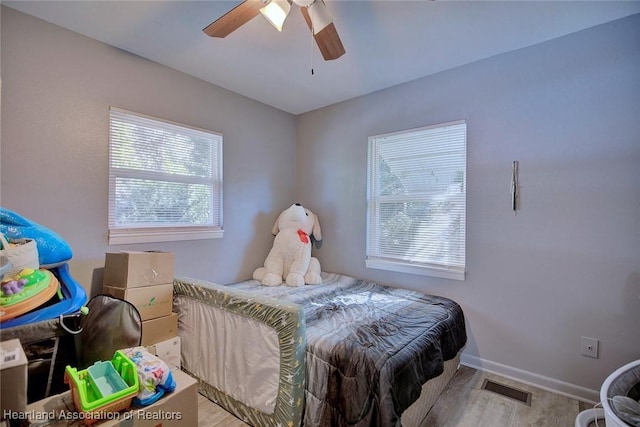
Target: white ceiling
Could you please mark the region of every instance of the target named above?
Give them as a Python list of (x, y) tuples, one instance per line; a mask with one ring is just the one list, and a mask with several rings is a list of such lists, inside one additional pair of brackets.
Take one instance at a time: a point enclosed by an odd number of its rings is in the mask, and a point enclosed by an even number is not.
[(281, 34), (260, 15), (224, 39), (210, 38), (201, 31), (204, 27), (241, 2), (235, 1), (11, 1), (3, 0), (2, 4), (181, 71), (288, 112), (298, 114), (512, 50), (528, 46), (640, 12), (640, 1), (468, 1), (388, 0), (384, 1), (326, 0), (347, 53), (337, 60), (325, 62), (314, 44), (298, 7), (294, 5)]

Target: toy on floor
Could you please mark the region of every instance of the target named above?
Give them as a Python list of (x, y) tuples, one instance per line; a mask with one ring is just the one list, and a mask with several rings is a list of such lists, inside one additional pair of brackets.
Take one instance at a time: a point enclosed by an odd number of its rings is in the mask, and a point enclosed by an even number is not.
[(316, 215), (297, 202), (279, 215), (273, 227), (272, 232), (275, 236), (273, 246), (266, 259), (263, 267), (256, 269), (252, 277), (267, 286), (275, 286), (280, 285), (284, 282), (290, 286), (301, 286), (305, 284), (320, 284), (322, 280), (320, 275), (321, 269), (318, 259), (311, 256), (312, 241), (316, 241), (316, 247), (319, 247), (319, 242), (322, 238), (320, 224)]
[(7, 321), (30, 311), (38, 307), (46, 302), (58, 292), (59, 288), (59, 282), (52, 273), (47, 270), (24, 269), (17, 274), (4, 279), (1, 283), (2, 291), (0, 295), (0, 322)]
[[(14, 303), (24, 292), (30, 292), (28, 285), (21, 294), (8, 296), (0, 295), (0, 330), (6, 330), (15, 327), (57, 318), (77, 313), (87, 301), (86, 293), (81, 285), (70, 276), (68, 263), (48, 270), (42, 270), (51, 280), (44, 295), (36, 295), (35, 300), (40, 304), (19, 314), (14, 313), (16, 307), (1, 305), (4, 298)], [(45, 295), (50, 295), (49, 299), (44, 299)], [(5, 277), (9, 280), (9, 274)]]
[[(86, 293), (80, 284), (71, 277), (67, 261), (72, 257), (71, 248), (63, 238), (49, 229), (5, 208), (0, 207), (0, 240), (2, 247), (0, 262), (3, 284), (0, 288), (0, 329), (4, 330), (23, 325), (52, 319), (77, 312), (87, 302)], [(16, 274), (24, 274), (25, 269), (31, 269), (28, 277), (16, 277)], [(20, 282), (22, 278), (27, 278), (27, 283)]]

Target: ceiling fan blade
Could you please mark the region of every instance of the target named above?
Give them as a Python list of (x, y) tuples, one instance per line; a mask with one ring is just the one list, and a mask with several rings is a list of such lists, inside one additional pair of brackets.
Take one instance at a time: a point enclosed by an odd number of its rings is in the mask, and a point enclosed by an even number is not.
[[(338, 34), (334, 24), (331, 22), (319, 31), (315, 30), (312, 20), (307, 7), (302, 7), (301, 10), (303, 16), (309, 28), (314, 34), (315, 41), (325, 60), (334, 60), (346, 53), (345, 49)], [(318, 2), (323, 8), (327, 8), (322, 0), (316, 0), (310, 7), (314, 7)]]
[(212, 23), (202, 30), (209, 36), (223, 38), (243, 25), (248, 22), (260, 13), (260, 9), (263, 8), (268, 1), (254, 0), (244, 0), (243, 2)]

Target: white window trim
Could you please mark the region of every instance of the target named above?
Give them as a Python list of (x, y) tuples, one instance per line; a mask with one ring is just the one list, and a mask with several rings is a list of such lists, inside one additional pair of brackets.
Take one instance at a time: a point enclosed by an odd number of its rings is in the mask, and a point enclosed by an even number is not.
[(137, 229), (133, 228), (121, 229), (113, 229), (109, 230), (109, 244), (113, 245), (143, 243), (152, 243), (172, 241), (213, 239), (223, 237), (223, 228), (218, 228), (214, 229), (210, 228), (201, 228), (195, 227), (191, 230), (186, 227), (173, 229), (160, 228), (154, 229)]
[[(223, 202), (222, 181), (223, 177), (222, 162), (222, 134), (208, 130), (179, 123), (115, 107), (110, 107), (110, 111), (131, 115), (214, 135), (221, 137), (217, 155), (220, 161), (215, 178), (220, 187), (218, 194), (219, 214), (219, 225), (209, 226), (170, 225), (157, 227), (119, 227), (111, 225), (111, 218), (115, 216), (112, 191), (113, 181), (116, 176), (127, 177), (139, 177), (143, 175), (139, 173), (133, 175), (125, 169), (120, 169), (117, 175), (113, 174), (111, 167), (111, 150), (109, 146), (109, 201), (108, 206), (109, 214), (108, 245), (115, 245), (149, 243), (222, 238), (224, 233), (223, 225)], [(147, 173), (148, 178), (157, 179), (171, 180), (171, 176), (160, 173)], [(198, 182), (198, 178), (193, 178), (194, 182)]]
[[(367, 243), (366, 241), (367, 254), (365, 260), (365, 267), (370, 268), (419, 275), (464, 281), (466, 277), (466, 265), (462, 268), (456, 266), (452, 266), (423, 263), (416, 263), (393, 258), (388, 258), (368, 255), (369, 249), (372, 239), (376, 239), (370, 232), (371, 222), (376, 222), (375, 209), (375, 201), (371, 193), (373, 187), (372, 185), (378, 173), (377, 169), (371, 167), (373, 153), (370, 141), (368, 151), (367, 203), (367, 220), (366, 229)], [(369, 141), (376, 138), (401, 134), (409, 132), (456, 125), (463, 124), (467, 125), (465, 120), (458, 120), (419, 128), (384, 134), (369, 137)], [(398, 201), (402, 200), (404, 196), (397, 196)], [(466, 196), (466, 181), (465, 183), (465, 198)], [(413, 196), (412, 201), (418, 199)], [(465, 182), (466, 180), (466, 170), (465, 172)]]
[(384, 270), (411, 274), (428, 276), (463, 281), (465, 280), (465, 271), (450, 267), (450, 268), (439, 266), (428, 266), (421, 264), (404, 263), (400, 261), (369, 257), (365, 262), (367, 268), (379, 269)]

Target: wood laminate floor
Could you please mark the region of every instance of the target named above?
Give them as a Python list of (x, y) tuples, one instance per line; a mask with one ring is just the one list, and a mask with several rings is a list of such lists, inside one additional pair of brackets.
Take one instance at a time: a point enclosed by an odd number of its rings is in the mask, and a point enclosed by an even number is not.
[[(462, 366), (428, 414), (420, 427), (574, 427), (575, 419), (579, 412), (590, 406), (579, 401), (502, 377)], [(530, 405), (519, 401), (481, 388), (485, 379), (531, 394)]]
[[(578, 413), (590, 406), (576, 400), (488, 373), (463, 366), (461, 367), (422, 423), (420, 427), (573, 427)], [(223, 409), (199, 394), (199, 427), (247, 427), (247, 425)], [(481, 389), (485, 379), (532, 394), (530, 404), (524, 403), (491, 391)]]

